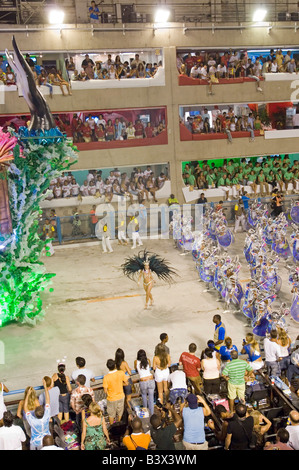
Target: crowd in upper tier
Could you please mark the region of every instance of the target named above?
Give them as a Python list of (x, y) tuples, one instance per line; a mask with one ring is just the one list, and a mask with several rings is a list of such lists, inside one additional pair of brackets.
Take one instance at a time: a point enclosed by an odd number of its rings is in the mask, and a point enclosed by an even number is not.
[(269, 54), (265, 56), (261, 54), (251, 59), (246, 51), (233, 51), (231, 48), (229, 51), (219, 52), (199, 52), (184, 54), (177, 54), (177, 68), (180, 74), (187, 75), (193, 78), (199, 78), (206, 79), (212, 75), (218, 78), (232, 78), (254, 76), (258, 77), (262, 76), (266, 73), (297, 73), (299, 69), (299, 61), (293, 57), (292, 51), (288, 51), (284, 54), (281, 49), (271, 49)]
[(93, 79), (97, 79), (106, 80), (111, 79), (140, 78), (150, 78), (154, 77), (159, 67), (162, 67), (162, 62), (156, 63), (147, 63), (141, 60), (140, 56), (137, 52), (134, 57), (130, 58), (129, 61), (122, 61), (120, 55), (113, 55), (108, 53), (105, 61), (94, 61), (87, 53), (80, 66), (80, 71), (76, 66), (73, 57), (66, 61), (66, 68), (71, 80), (80, 81), (85, 81)]

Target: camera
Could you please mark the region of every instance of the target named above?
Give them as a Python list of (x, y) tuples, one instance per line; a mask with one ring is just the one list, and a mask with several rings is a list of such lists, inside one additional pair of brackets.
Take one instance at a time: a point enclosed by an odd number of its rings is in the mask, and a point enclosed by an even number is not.
[(169, 410), (162, 405), (159, 401), (158, 399), (156, 402), (156, 406), (163, 411), (167, 413), (168, 413)]

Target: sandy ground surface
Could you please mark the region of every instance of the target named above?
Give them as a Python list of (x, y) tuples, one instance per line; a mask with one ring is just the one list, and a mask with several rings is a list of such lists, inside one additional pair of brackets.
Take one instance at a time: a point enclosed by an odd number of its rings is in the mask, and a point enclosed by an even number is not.
[[(4, 342), (5, 354), (5, 363), (0, 366), (0, 378), (10, 390), (22, 389), (29, 385), (36, 386), (41, 385), (42, 376), (56, 373), (57, 360), (66, 356), (67, 373), (70, 375), (75, 368), (75, 356), (82, 356), (86, 358), (88, 368), (92, 369), (96, 376), (106, 374), (106, 360), (114, 357), (115, 350), (119, 347), (124, 350), (126, 359), (132, 368), (137, 351), (141, 348), (145, 350), (152, 361), (154, 348), (159, 341), (159, 335), (163, 332), (168, 333), (170, 350), (172, 362), (177, 362), (181, 353), (187, 349), (190, 342), (195, 342), (198, 347), (198, 353), (205, 347), (208, 340), (213, 338), (214, 330), (212, 319), (215, 313), (221, 314), (228, 334), (239, 349), (245, 334), (251, 330), (244, 315), (240, 313), (223, 313), (225, 307), (223, 303), (218, 303), (214, 292), (204, 292), (205, 286), (199, 282), (192, 255), (183, 256), (174, 247), (173, 240), (144, 240), (144, 247), (165, 257), (179, 274), (175, 283), (171, 287), (158, 280), (153, 290), (155, 305), (148, 310), (144, 309), (144, 289), (123, 276), (120, 266), (126, 258), (134, 253), (130, 248), (113, 243), (114, 252), (110, 254), (103, 254), (99, 243), (91, 245), (85, 244), (57, 249), (53, 257), (44, 259), (48, 272), (56, 272), (52, 285), (54, 292), (44, 294), (45, 318), (34, 327), (24, 325), (12, 324), (0, 329), (0, 341)], [(240, 280), (244, 281), (250, 277), (243, 254), (244, 234), (238, 234), (235, 243), (228, 251), (232, 254), (239, 254), (242, 265)], [(279, 305), (283, 300), (290, 306), (292, 298), (285, 263), (281, 261), (279, 272), (283, 280), (281, 293), (274, 305)], [(294, 339), (299, 333), (299, 324), (286, 317), (290, 337)]]

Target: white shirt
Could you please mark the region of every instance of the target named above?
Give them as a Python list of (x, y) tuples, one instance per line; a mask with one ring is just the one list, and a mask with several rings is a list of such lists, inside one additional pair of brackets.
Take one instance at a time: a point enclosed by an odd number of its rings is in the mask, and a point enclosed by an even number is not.
[(186, 379), (186, 375), (183, 371), (179, 370), (178, 370), (171, 373), (168, 378), (168, 382), (171, 382), (172, 386), (171, 385), (171, 390), (176, 389), (187, 389)]
[(140, 362), (141, 361), (137, 360), (136, 368), (140, 378), (144, 378), (148, 377), (152, 375), (151, 373), (149, 363), (148, 365), (145, 369), (140, 367)]
[(80, 187), (78, 183), (74, 184), (72, 184), (71, 187), (71, 195), (74, 196), (78, 196), (78, 195), (80, 191)]
[(88, 193), (89, 191), (89, 195), (95, 195), (97, 191), (97, 189), (95, 185), (92, 186), (91, 184), (89, 187)]
[(106, 123), (107, 122), (103, 119), (99, 120), (98, 121), (98, 125), (101, 124), (102, 124), (105, 129)]
[(198, 66), (195, 66), (191, 68), (190, 75), (193, 76), (197, 77), (199, 73), (199, 71), (197, 67)]
[(88, 124), (92, 130), (95, 128), (95, 120), (91, 118), (90, 118), (87, 120)]
[(85, 387), (90, 387), (90, 379), (94, 378), (95, 375), (94, 375), (93, 371), (85, 368), (81, 368), (83, 369), (78, 369), (73, 372), (71, 376), (72, 380), (76, 381), (76, 380), (79, 375), (83, 375), (87, 378), (86, 379)]
[(289, 440), (287, 444), (296, 450), (299, 450), (299, 425), (293, 426), (294, 425), (289, 425), (285, 427), (287, 428), (286, 429), (289, 433)]
[(280, 347), (276, 342), (270, 341), (270, 339), (269, 338), (265, 338), (264, 341), (264, 346), (265, 358), (266, 362), (275, 362), (279, 359), (280, 355)]
[(255, 76), (259, 77), (261, 74), (262, 67), (261, 64), (255, 64), (253, 67), (253, 72)]
[(71, 194), (71, 189), (70, 185), (64, 185), (62, 188), (62, 193), (63, 197), (69, 197)]
[(83, 184), (80, 188), (80, 190), (83, 196), (88, 196), (89, 194), (89, 187), (84, 185)]
[(88, 173), (87, 178), (86, 176), (86, 180), (88, 181), (89, 184), (90, 182), (90, 181), (94, 180), (94, 175), (92, 173)]
[(236, 55), (231, 55), (230, 60), (229, 58), (229, 62), (234, 64), (234, 63), (238, 61), (238, 56)]
[(102, 194), (104, 186), (104, 182), (102, 181), (97, 180), (96, 185), (95, 185), (97, 190), (99, 190)]
[(13, 425), (10, 427), (6, 427), (4, 426), (0, 428), (0, 451), (3, 450), (22, 450), (22, 442), (26, 442), (26, 437), (24, 432), (20, 426)]
[(219, 64), (217, 67), (217, 71), (224, 74), (227, 72), (227, 69), (225, 65), (223, 65)]
[(206, 70), (203, 66), (200, 70), (200, 72), (201, 78), (206, 79), (207, 77), (207, 73), (208, 75), (207, 68)]

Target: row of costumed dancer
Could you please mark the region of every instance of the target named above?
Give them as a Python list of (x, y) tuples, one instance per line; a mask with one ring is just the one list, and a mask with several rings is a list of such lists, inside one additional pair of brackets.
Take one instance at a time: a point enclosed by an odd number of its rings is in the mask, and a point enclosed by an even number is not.
[[(231, 256), (228, 250), (234, 242), (234, 235), (228, 225), (223, 209), (212, 205), (204, 211), (202, 227), (200, 231), (192, 232), (192, 217), (174, 213), (171, 224), (171, 228), (176, 247), (184, 254), (191, 253), (201, 282), (206, 284), (205, 292), (213, 292), (217, 294), (217, 301), (226, 303), (226, 312), (240, 312), (244, 314), (252, 328), (252, 333), (263, 339), (273, 329), (280, 327), (286, 329), (285, 316), (290, 315), (294, 321), (299, 322), (299, 204), (293, 204), (290, 211), (287, 215), (283, 213), (273, 219), (269, 214), (268, 207), (254, 200), (248, 210), (246, 219), (247, 227), (244, 248), (244, 254), (250, 273), (250, 277), (243, 285), (239, 279), (241, 264), (238, 256)], [(278, 262), (284, 260), (289, 271), (289, 281), (293, 298), (289, 309), (284, 302), (277, 308), (272, 305), (277, 298), (281, 289), (282, 281), (278, 273)], [(287, 234), (288, 226), (293, 229), (289, 242)]]

